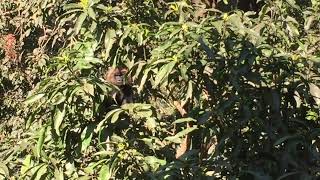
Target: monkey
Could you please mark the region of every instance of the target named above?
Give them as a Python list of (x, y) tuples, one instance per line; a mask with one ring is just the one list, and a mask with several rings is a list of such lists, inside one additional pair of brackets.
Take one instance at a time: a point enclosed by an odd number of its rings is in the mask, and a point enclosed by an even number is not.
[[(124, 67), (112, 67), (107, 70), (104, 75), (103, 78), (106, 82), (115, 86), (119, 88), (119, 91), (116, 91), (112, 92), (112, 96), (114, 99), (116, 104), (120, 106), (129, 103), (133, 103), (133, 95), (132, 80), (131, 76), (128, 75), (128, 69)], [(112, 133), (113, 134), (118, 132), (122, 129), (126, 129), (129, 125), (129, 121), (127, 120), (123, 120), (125, 121), (118, 121), (117, 124), (109, 124), (107, 128), (106, 126), (106, 131), (104, 131), (104, 135), (106, 139), (106, 150), (109, 151), (113, 151), (115, 147), (114, 146), (111, 142)], [(104, 106), (102, 107), (107, 109), (101, 109), (102, 113), (102, 117), (103, 116), (103, 112), (109, 108), (112, 102), (106, 100)]]
[(123, 67), (117, 67), (113, 68), (110, 68), (106, 73), (104, 76), (104, 79), (109, 83), (118, 87), (120, 90), (119, 92), (115, 92), (113, 95), (114, 98), (116, 102), (116, 104), (121, 105), (134, 102), (133, 101), (133, 96), (132, 81), (131, 77), (127, 75), (128, 71), (128, 69)]

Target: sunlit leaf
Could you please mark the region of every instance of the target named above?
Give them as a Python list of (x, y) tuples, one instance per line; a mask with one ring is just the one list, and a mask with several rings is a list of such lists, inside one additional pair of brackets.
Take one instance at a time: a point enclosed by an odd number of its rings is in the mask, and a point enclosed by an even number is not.
[(307, 32), (310, 28), (315, 19), (315, 17), (313, 16), (309, 16), (311, 17), (308, 17), (305, 23), (304, 28)]
[(157, 157), (153, 156), (148, 156), (144, 158), (147, 163), (151, 166), (152, 166), (154, 170), (157, 170), (160, 166), (164, 166), (166, 164), (166, 160), (158, 159)]
[(63, 172), (59, 169), (55, 168), (54, 175), (54, 179), (59, 180), (64, 180), (64, 176)]
[(149, 117), (148, 119), (147, 117), (146, 123), (146, 127), (150, 130), (154, 130), (156, 127), (156, 119), (155, 118)]
[(119, 46), (122, 47), (123, 46), (123, 42), (125, 38), (127, 38), (129, 34), (131, 31), (131, 26), (126, 26), (124, 32), (121, 37), (121, 38), (119, 42)]
[(57, 105), (62, 103), (66, 100), (66, 96), (62, 93), (60, 92), (58, 93), (51, 99), (52, 103), (52, 105)]
[(309, 83), (310, 94), (314, 97), (313, 98), (318, 105), (320, 105), (320, 88), (316, 85), (312, 83)]
[(34, 180), (38, 180), (42, 179), (44, 174), (47, 173), (47, 165), (44, 164), (42, 165), (41, 166), (36, 172), (36, 178), (35, 176)]
[(139, 46), (143, 45), (143, 31), (139, 32), (137, 35), (137, 39), (138, 45), (141, 45)]
[(94, 88), (93, 84), (87, 83), (88, 82), (84, 83), (83, 88), (84, 92), (85, 92), (91, 95), (92, 96), (94, 96)]
[(101, 180), (105, 180), (110, 179), (112, 175), (110, 171), (109, 165), (103, 165), (100, 170), (99, 174), (99, 178), (97, 179)]
[(159, 84), (163, 83), (163, 82), (168, 76), (172, 71), (172, 70), (175, 66), (176, 65), (176, 61), (173, 61), (163, 66), (162, 67), (158, 73), (155, 78), (154, 87), (158, 86)]
[[(114, 118), (113, 121), (117, 121), (119, 116), (119, 114), (123, 112), (123, 110), (118, 108), (119, 109), (114, 109), (110, 111), (105, 115), (104, 119), (100, 122), (99, 123), (96, 128), (95, 130), (96, 132), (101, 130), (103, 126), (106, 122), (106, 121), (111, 119)], [(118, 115), (115, 115), (116, 114)]]
[(197, 129), (197, 126), (192, 126), (194, 127), (187, 128), (181, 131), (175, 135), (173, 136), (166, 137), (165, 140), (166, 140), (176, 143), (181, 143), (181, 139), (180, 138), (184, 136)]
[(30, 104), (36, 101), (37, 101), (43, 97), (44, 97), (45, 94), (38, 94), (34, 95), (30, 97), (29, 97), (23, 102), (26, 104)]
[(287, 26), (287, 28), (291, 36), (298, 36), (299, 35), (299, 31), (297, 27), (292, 23), (288, 23)]
[(296, 5), (296, 4), (295, 0), (286, 0), (287, 3), (294, 8), (298, 10), (300, 10), (300, 7)]
[(42, 149), (44, 142), (46, 130), (46, 127), (42, 127), (39, 132), (39, 137), (37, 143), (37, 149), (36, 147), (37, 156), (40, 157)]
[(82, 28), (83, 23), (85, 20), (87, 16), (87, 13), (83, 12), (84, 13), (81, 13), (76, 22), (74, 30), (75, 34), (78, 34), (79, 33), (81, 28)]
[(0, 175), (4, 175), (4, 176), (9, 178), (9, 169), (8, 168), (4, 163), (0, 162)]
[(94, 8), (89, 7), (88, 10), (88, 14), (92, 19), (96, 20), (96, 15), (93, 9)]
[(198, 121), (192, 118), (181, 118), (176, 120), (172, 123), (177, 124), (187, 122), (194, 122)]
[(105, 47), (105, 59), (107, 59), (108, 58), (110, 54), (109, 55), (111, 48), (112, 48), (115, 41), (116, 35), (115, 30), (113, 29), (108, 29), (105, 35), (104, 43)]
[(90, 144), (91, 142), (95, 127), (94, 125), (90, 125), (86, 127), (85, 128), (81, 134), (81, 151), (85, 151)]
[(23, 176), (31, 166), (32, 159), (31, 161), (31, 155), (26, 155), (26, 157), (25, 157), (20, 170), (20, 172)]
[(111, 122), (112, 123), (114, 123), (119, 120), (119, 117), (120, 113), (124, 112), (122, 111), (117, 111), (112, 115)]
[(65, 105), (59, 105), (57, 106), (56, 106), (54, 118), (54, 126), (55, 132), (58, 134), (56, 135), (60, 135), (60, 127), (66, 113)]
[(142, 91), (145, 84), (149, 76), (149, 73), (151, 69), (146, 69), (143, 74), (143, 76), (140, 82), (140, 84), (138, 88), (138, 93), (140, 93)]

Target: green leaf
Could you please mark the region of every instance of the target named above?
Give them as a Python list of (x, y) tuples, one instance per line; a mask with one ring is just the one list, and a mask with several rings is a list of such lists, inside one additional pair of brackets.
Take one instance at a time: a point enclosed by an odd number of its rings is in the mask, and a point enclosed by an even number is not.
[(63, 93), (59, 92), (56, 94), (55, 94), (51, 101), (52, 101), (52, 105), (56, 105), (60, 104), (66, 100), (66, 97)]
[(157, 158), (158, 157), (152, 156), (148, 156), (144, 158), (146, 162), (146, 163), (150, 165), (154, 171), (156, 170), (161, 166), (167, 165), (165, 164), (167, 163), (166, 160), (162, 160)]
[(81, 134), (81, 151), (82, 151), (86, 150), (89, 145), (90, 145), (92, 138), (95, 127), (95, 126), (91, 124), (92, 125), (90, 125), (86, 127), (85, 128)]
[(76, 22), (75, 26), (74, 31), (76, 35), (80, 32), (80, 30), (82, 27), (83, 23), (85, 20), (87, 16), (87, 13), (83, 12), (84, 13), (81, 13)]
[(311, 16), (307, 18), (304, 26), (305, 31), (308, 31), (310, 28), (315, 19), (315, 17), (313, 16)]
[(56, 135), (60, 135), (60, 127), (66, 113), (65, 105), (59, 105), (57, 106), (56, 106), (54, 118), (54, 126), (55, 132), (58, 134)]
[(30, 169), (32, 160), (31, 159), (31, 155), (26, 155), (26, 156), (22, 164), (20, 171), (21, 175), (23, 175)]
[[(97, 161), (99, 162), (90, 163), (88, 167), (84, 168), (84, 172), (88, 174), (93, 174), (96, 169), (97, 169), (96, 167), (101, 164), (107, 161), (104, 159), (101, 160)], [(99, 156), (101, 154), (105, 155), (103, 154), (108, 151), (100, 151), (96, 153), (92, 156)], [(108, 152), (110, 152), (109, 150)], [(108, 153), (107, 155), (109, 155)], [(101, 157), (103, 157), (102, 155)]]
[(57, 180), (64, 180), (64, 174), (62, 170), (55, 168), (54, 175), (54, 179)]
[[(99, 132), (102, 128), (102, 127), (105, 123), (105, 122), (111, 118), (112, 117), (113, 119), (114, 114), (118, 114), (119, 117), (119, 113), (123, 112), (123, 110), (118, 108), (116, 109), (114, 109), (110, 111), (106, 114), (104, 118), (97, 126), (95, 130), (97, 132)], [(117, 118), (116, 117), (118, 116), (114, 117), (116, 118), (117, 121)]]
[(142, 31), (138, 33), (137, 36), (137, 41), (139, 46), (143, 45), (143, 33), (145, 32)]
[(287, 3), (294, 8), (298, 10), (301, 10), (299, 6), (297, 6), (295, 0), (286, 0)]
[(131, 30), (131, 26), (126, 26), (123, 34), (121, 37), (120, 41), (119, 42), (119, 46), (122, 47), (123, 46), (123, 42), (125, 38), (127, 38)]
[(160, 53), (161, 53), (172, 46), (173, 42), (177, 39), (174, 38), (170, 40), (169, 40), (163, 44), (152, 51), (151, 54), (154, 56), (158, 56), (159, 54)]
[(35, 176), (34, 180), (39, 180), (45, 178), (43, 176), (46, 172), (47, 174), (47, 165), (45, 164), (43, 164), (38, 170), (36, 173), (36, 178)]
[(156, 126), (156, 119), (151, 117), (148, 117), (146, 123), (145, 123), (147, 128), (150, 130), (155, 130)]
[[(282, 175), (278, 178), (277, 179), (277, 180), (288, 179), (286, 178), (293, 175), (297, 175), (302, 173), (299, 171), (294, 171), (296, 172), (292, 172), (286, 173)], [(297, 177), (295, 176), (291, 178)]]
[(191, 99), (192, 99), (193, 95), (193, 81), (189, 80), (191, 81), (188, 81), (188, 85), (186, 100)]
[(112, 123), (114, 123), (119, 120), (119, 117), (120, 113), (124, 112), (122, 111), (117, 111), (112, 115), (111, 122)]
[[(9, 169), (8, 168), (4, 163), (0, 162), (0, 175), (3, 175), (5, 177), (9, 178), (10, 174), (9, 173)], [(1, 176), (0, 177), (1, 179)]]
[(299, 31), (297, 27), (292, 23), (288, 22), (290, 23), (287, 23), (287, 28), (289, 32), (290, 35), (293, 36), (299, 36)]
[(179, 28), (175, 29), (174, 32), (173, 30), (169, 36), (170, 40), (172, 38), (182, 30)]
[(281, 144), (288, 140), (293, 139), (299, 138), (302, 136), (296, 135), (287, 135), (289, 136), (285, 136), (277, 140), (274, 144), (274, 146), (276, 146)]
[(163, 82), (168, 76), (171, 72), (174, 67), (175, 67), (176, 63), (176, 61), (173, 61), (163, 66), (162, 67), (160, 71), (158, 73), (155, 78), (155, 82), (153, 87), (155, 87), (162, 83), (163, 83)]
[(27, 128), (25, 129), (29, 129), (31, 125), (31, 124), (35, 119), (36, 113), (31, 113), (33, 114), (29, 115), (28, 119), (27, 119), (25, 127)]
[(44, 142), (46, 130), (46, 127), (42, 127), (39, 132), (39, 138), (37, 142), (37, 146), (36, 151), (37, 157), (40, 157), (41, 156), (41, 152)]
[(181, 139), (180, 138), (184, 136), (197, 129), (197, 126), (192, 126), (194, 127), (187, 128), (181, 131), (175, 135), (173, 136), (166, 137), (165, 140), (166, 140), (176, 143), (181, 143)]
[(187, 122), (196, 122), (198, 121), (192, 118), (188, 117), (189, 118), (181, 118), (174, 121), (173, 124), (177, 124)]
[(96, 20), (96, 15), (92, 7), (89, 7), (88, 9), (88, 13), (89, 17), (90, 17), (95, 20)]
[(93, 84), (91, 84), (87, 82), (86, 81), (83, 85), (83, 87), (82, 87), (84, 92), (88, 93), (89, 94), (93, 97), (94, 95), (94, 88)]
[(151, 69), (149, 68), (147, 69), (145, 69), (143, 75), (142, 80), (141, 78), (140, 84), (138, 88), (138, 93), (140, 93), (142, 91), (145, 84), (149, 76), (149, 73)]
[(73, 9), (80, 9), (83, 7), (78, 3), (71, 3), (67, 4), (63, 6), (63, 10), (68, 11), (66, 10)]
[(320, 88), (316, 85), (312, 83), (309, 83), (310, 94), (314, 97), (313, 98), (318, 106), (319, 104), (320, 106)]
[(110, 170), (109, 165), (103, 165), (100, 170), (99, 174), (99, 178), (97, 179), (102, 180), (106, 180), (110, 179), (112, 174), (111, 174)]
[(71, 163), (69, 160), (66, 164), (65, 162), (65, 168), (64, 173), (68, 176), (70, 177), (75, 171), (76, 173), (76, 169), (74, 163)]
[(116, 39), (115, 40), (116, 36), (116, 33), (114, 29), (108, 29), (108, 30), (105, 35), (104, 43), (105, 47), (105, 59), (109, 59), (108, 58), (110, 54), (110, 51), (113, 46), (114, 43)]
[(200, 44), (200, 47), (203, 48), (206, 53), (206, 55), (207, 55), (209, 59), (213, 59), (215, 55), (215, 52), (206, 44), (209, 44), (205, 42), (205, 39), (201, 38), (198, 39), (198, 40)]
[(41, 94), (43, 93), (39, 94), (37, 94), (29, 97), (23, 102), (27, 105), (30, 104), (36, 101), (37, 101), (43, 97), (44, 97), (45, 94)]

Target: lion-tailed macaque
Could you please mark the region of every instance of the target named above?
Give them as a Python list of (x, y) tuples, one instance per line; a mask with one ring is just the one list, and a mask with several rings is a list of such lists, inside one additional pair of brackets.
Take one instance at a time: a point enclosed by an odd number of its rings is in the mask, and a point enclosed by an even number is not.
[(128, 71), (128, 69), (126, 68), (120, 67), (116, 67), (114, 68), (110, 68), (106, 73), (104, 76), (104, 78), (107, 82), (112, 84), (118, 87), (120, 90), (119, 92), (115, 92), (113, 95), (114, 98), (117, 104), (120, 105), (133, 102), (133, 96), (132, 81), (131, 77), (127, 75)]

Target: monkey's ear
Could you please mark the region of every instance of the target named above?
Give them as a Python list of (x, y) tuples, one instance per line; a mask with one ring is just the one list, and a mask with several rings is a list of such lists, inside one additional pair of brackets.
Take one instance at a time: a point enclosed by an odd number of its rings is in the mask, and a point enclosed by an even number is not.
[(103, 77), (107, 82), (112, 83), (114, 84), (115, 82), (114, 77), (117, 69), (112, 67), (107, 70), (106, 71)]

